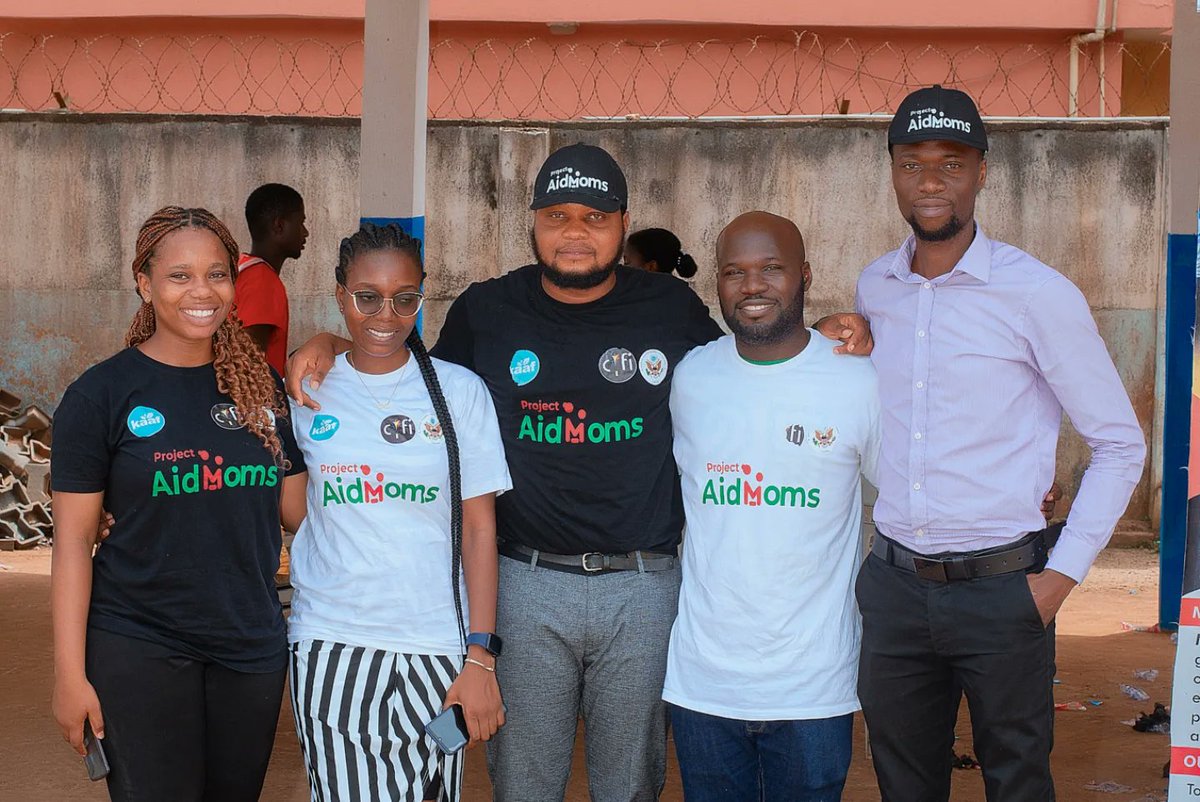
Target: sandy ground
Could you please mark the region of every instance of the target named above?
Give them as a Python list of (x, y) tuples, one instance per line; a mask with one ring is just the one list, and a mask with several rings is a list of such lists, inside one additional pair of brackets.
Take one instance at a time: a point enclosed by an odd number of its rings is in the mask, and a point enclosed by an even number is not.
[[(1166, 635), (1122, 631), (1122, 621), (1148, 625), (1157, 619), (1157, 554), (1143, 550), (1111, 550), (1103, 554), (1086, 584), (1071, 596), (1058, 621), (1058, 702), (1098, 700), (1103, 704), (1083, 712), (1058, 712), (1054, 761), (1059, 801), (1165, 800), (1165, 783), (1160, 774), (1169, 754), (1169, 736), (1139, 733), (1120, 723), (1153, 706), (1124, 698), (1117, 685), (1127, 681), (1144, 687), (1154, 700), (1168, 703), (1174, 646)], [(40, 549), (23, 553), (0, 552), (0, 799), (16, 802), (64, 802), (107, 799), (103, 784), (89, 784), (79, 758), (62, 742), (48, 710), (52, 681), (52, 655), (48, 609), (50, 551)], [(309, 798), (288, 708), (284, 708), (263, 798), (269, 802), (302, 802)], [(844, 798), (853, 802), (879, 799), (858, 723), (855, 757)], [(481, 749), (470, 752), (465, 800), (487, 800), (490, 795)], [(984, 799), (978, 770), (955, 771), (954, 802)], [(582, 802), (588, 798), (579, 740), (575, 765), (567, 797), (568, 802)], [(1112, 781), (1135, 789), (1126, 793), (1103, 793), (1083, 788), (1091, 781)], [(663, 801), (678, 802), (683, 798), (673, 761)], [(973, 753), (965, 705), (959, 726), (959, 752)], [(1153, 684), (1132, 680), (1134, 669), (1157, 668), (1162, 674)]]

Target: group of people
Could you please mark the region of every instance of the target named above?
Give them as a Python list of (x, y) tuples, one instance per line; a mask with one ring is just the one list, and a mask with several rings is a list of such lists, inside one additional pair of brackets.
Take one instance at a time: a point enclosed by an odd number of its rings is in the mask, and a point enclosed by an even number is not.
[[(590, 794), (598, 802), (657, 800), (664, 783), (669, 722), (688, 800), (840, 800), (850, 762), (852, 714), (862, 705), (883, 800), (948, 800), (954, 724), (965, 693), (989, 801), (1051, 800), (1053, 617), (1107, 541), (1143, 470), (1145, 438), (1083, 296), (1068, 279), (1015, 247), (989, 239), (974, 219), (975, 198), (987, 182), (987, 132), (965, 93), (931, 86), (904, 99), (887, 132), (892, 186), (913, 236), (862, 271), (852, 312), (806, 324), (804, 300), (813, 278), (800, 228), (786, 218), (756, 210), (731, 220), (715, 242), (716, 287), (727, 336), (684, 281), (696, 262), (660, 233), (628, 238), (629, 192), (620, 166), (601, 148), (579, 144), (556, 150), (541, 167), (531, 194), (533, 263), (470, 287), (451, 304), (436, 346), (428, 352), (413, 325), (423, 302), (421, 244), (394, 225), (365, 224), (338, 249), (334, 292), (350, 338), (319, 334), (292, 355), (280, 380), (279, 310), (241, 303), (247, 282), (274, 287), (283, 259), (297, 257), (306, 237), (302, 202), (272, 200), (250, 225), (256, 248), (242, 258), (226, 227), (204, 210), (165, 207), (142, 226), (132, 269), (142, 302), (122, 352), (90, 369), (69, 387), (55, 416), (54, 714), (68, 741), (82, 752), (85, 724), (103, 739), (113, 800), (253, 800), (261, 793), (286, 677), (313, 800), (460, 800), (462, 756), (442, 754), (422, 728), (445, 707), (459, 704), (472, 742), (484, 741), (497, 802), (562, 801), (582, 716)], [(1042, 512), (1064, 411), (1093, 451), (1066, 524), (1047, 527)], [(291, 552), (292, 610), (286, 626), (274, 587), (282, 526), (297, 533)], [(862, 560), (861, 479), (879, 488), (872, 553)], [(110, 511), (112, 528), (98, 549), (96, 520)]]

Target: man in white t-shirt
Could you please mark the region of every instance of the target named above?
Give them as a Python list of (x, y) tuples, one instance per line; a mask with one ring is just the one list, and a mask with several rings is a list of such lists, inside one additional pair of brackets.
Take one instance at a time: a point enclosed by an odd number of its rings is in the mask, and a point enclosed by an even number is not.
[(749, 212), (729, 223), (717, 241), (718, 291), (722, 313), (733, 334), (693, 350), (677, 367), (670, 399), (687, 526), (683, 546), (683, 576), (678, 615), (671, 634), (665, 688), (686, 797), (691, 802), (823, 801), (840, 799), (850, 761), (853, 712), (859, 709), (856, 690), (860, 621), (852, 587), (861, 561), (861, 476), (874, 483), (880, 435), (876, 374), (870, 361), (835, 355), (835, 342), (804, 326), (804, 294), (812, 280), (801, 234), (790, 220), (763, 212)]

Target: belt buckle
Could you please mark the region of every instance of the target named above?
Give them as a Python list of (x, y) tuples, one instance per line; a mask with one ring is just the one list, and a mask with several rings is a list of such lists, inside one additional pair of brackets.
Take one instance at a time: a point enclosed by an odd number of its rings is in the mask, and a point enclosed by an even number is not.
[(927, 558), (918, 556), (913, 556), (913, 563), (915, 572), (919, 578), (946, 583), (949, 580), (946, 572), (945, 562), (941, 560)]
[[(597, 552), (591, 552), (581, 555), (581, 566), (584, 571), (590, 573), (600, 572), (604, 570), (604, 554)], [(599, 564), (589, 564), (589, 558), (595, 558)]]

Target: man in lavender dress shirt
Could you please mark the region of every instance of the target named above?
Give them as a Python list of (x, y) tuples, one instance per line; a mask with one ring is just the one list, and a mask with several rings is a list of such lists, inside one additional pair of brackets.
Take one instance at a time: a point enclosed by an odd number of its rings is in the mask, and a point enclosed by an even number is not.
[[(868, 725), (874, 763), (884, 802), (948, 800), (955, 721), (962, 693), (967, 696), (988, 802), (1038, 802), (1055, 799), (1049, 759), (1053, 732), (1054, 616), (1069, 593), (1084, 577), (1122, 514), (1141, 473), (1145, 456), (1144, 436), (1083, 295), (1070, 280), (1017, 248), (988, 238), (974, 220), (975, 199), (987, 179), (987, 136), (973, 100), (963, 93), (935, 86), (913, 92), (903, 101), (889, 128), (888, 141), (897, 204), (914, 232), (900, 248), (869, 264), (858, 281), (856, 306), (872, 327), (882, 409), (881, 491), (874, 512), (878, 535), (856, 585), (864, 626), (858, 691)], [(1060, 423), (1064, 410), (1093, 452), (1064, 528), (1047, 530), (1039, 509), (1044, 489), (1052, 484)]]

